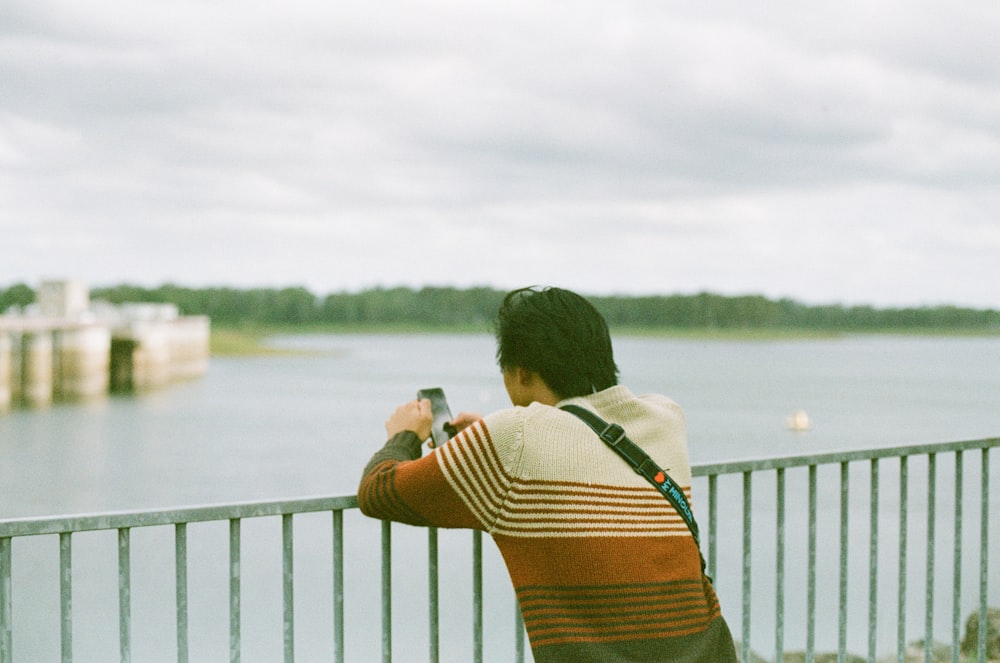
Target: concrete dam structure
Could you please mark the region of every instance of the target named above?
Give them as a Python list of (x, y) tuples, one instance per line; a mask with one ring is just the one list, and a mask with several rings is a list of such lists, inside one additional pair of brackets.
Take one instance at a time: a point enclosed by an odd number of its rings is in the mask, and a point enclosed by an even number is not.
[(137, 303), (114, 306), (100, 303), (91, 306), (86, 286), (70, 281), (43, 282), (37, 292), (37, 304), (25, 310), (0, 315), (0, 412), (18, 406), (39, 407), (58, 402), (83, 400), (105, 396), (110, 392), (126, 393), (147, 391), (203, 375), (208, 370), (210, 322), (206, 316), (181, 316), (174, 305)]

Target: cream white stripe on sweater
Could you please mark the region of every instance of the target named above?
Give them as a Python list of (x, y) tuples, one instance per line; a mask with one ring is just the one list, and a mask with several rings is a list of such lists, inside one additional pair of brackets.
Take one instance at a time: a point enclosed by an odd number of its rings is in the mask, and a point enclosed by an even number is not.
[(438, 459), (439, 465), (447, 481), (486, 529), (490, 529), (501, 506), (501, 501), (510, 483), (509, 477), (505, 476), (497, 460), (490, 452), (490, 446), (481, 422), (475, 424), (438, 450)]
[[(597, 438), (586, 424), (569, 414), (545, 405), (535, 404), (525, 408), (512, 408), (496, 412), (468, 429), (438, 450), (438, 463), (448, 482), (486, 530), (562, 532), (590, 527), (596, 532), (628, 530), (662, 534), (686, 533), (686, 525), (665, 499)], [(573, 400), (613, 420), (621, 422), (635, 442), (642, 445), (656, 461), (671, 469), (671, 475), (690, 497), (690, 471), (687, 461), (683, 414), (675, 403), (661, 396), (634, 397), (626, 387), (616, 387), (586, 398)]]

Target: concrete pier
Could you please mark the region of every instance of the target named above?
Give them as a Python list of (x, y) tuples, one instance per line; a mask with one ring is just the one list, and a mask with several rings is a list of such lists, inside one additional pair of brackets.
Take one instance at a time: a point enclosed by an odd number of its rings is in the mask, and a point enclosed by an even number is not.
[(53, 397), (58, 400), (86, 399), (96, 397), (107, 393), (109, 388), (111, 331), (106, 327), (94, 325), (68, 329), (55, 330), (52, 335), (53, 341), (52, 355), (53, 359)]
[(160, 304), (101, 305), (92, 310), (89, 306), (86, 290), (64, 282), (46, 282), (39, 290), (39, 308), (35, 310), (0, 316), (0, 413), (17, 406), (44, 407), (54, 402), (75, 401), (101, 397), (111, 392), (138, 392), (161, 388), (171, 383), (201, 376), (208, 370), (210, 323), (206, 316), (180, 316), (175, 306)]
[(20, 361), (16, 362), (17, 370), (15, 377), (19, 378), (15, 384), (15, 395), (28, 406), (43, 406), (51, 403), (53, 396), (53, 349), (52, 336), (46, 333), (33, 331), (20, 334)]
[(111, 359), (110, 386), (112, 391), (121, 392), (144, 391), (163, 387), (171, 383), (199, 377), (208, 371), (210, 324), (208, 318), (203, 316), (187, 316), (168, 321), (141, 321), (113, 329), (109, 346)]
[(174, 320), (115, 328), (105, 323), (78, 324), (53, 321), (29, 321), (0, 315), (0, 412), (19, 406), (43, 407), (55, 402), (80, 401), (104, 396), (111, 392), (138, 392), (161, 388), (178, 381), (199, 377), (208, 370), (210, 324), (206, 317), (181, 317)]

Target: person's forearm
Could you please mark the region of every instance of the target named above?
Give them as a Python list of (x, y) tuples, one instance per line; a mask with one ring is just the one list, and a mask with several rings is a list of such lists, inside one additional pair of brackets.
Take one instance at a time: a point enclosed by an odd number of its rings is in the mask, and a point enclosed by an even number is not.
[(364, 469), (363, 476), (367, 476), (370, 471), (385, 460), (394, 460), (398, 461), (415, 460), (421, 456), (421, 447), (422, 443), (417, 434), (412, 431), (405, 430), (397, 434), (388, 440), (383, 448), (376, 452)]
[[(472, 511), (455, 490), (450, 479), (442, 470), (440, 454), (442, 450), (437, 449), (426, 455), (422, 454), (422, 441), (417, 433), (405, 430), (394, 435), (372, 458), (366, 467), (357, 492), (358, 506), (362, 514), (374, 518), (420, 526), (457, 527), (486, 529), (483, 518)], [(459, 451), (458, 455), (470, 458), (473, 464), (471, 471), (479, 474), (474, 461), (483, 456), (492, 457), (488, 451), (482, 454), (469, 446), (474, 443), (484, 444), (488, 437), (484, 429), (480, 436), (474, 435), (470, 438), (463, 434), (448, 442), (448, 446), (464, 444), (465, 453)], [(500, 499), (493, 500), (487, 496), (485, 501), (500, 503)]]
[(358, 490), (358, 504), (361, 511), (366, 515), (387, 520), (394, 520), (419, 525), (425, 524), (424, 519), (414, 513), (395, 492), (395, 475), (397, 466), (402, 463), (419, 459), (421, 455), (421, 441), (416, 432), (405, 430), (398, 433), (388, 440), (383, 448), (376, 452), (365, 468)]

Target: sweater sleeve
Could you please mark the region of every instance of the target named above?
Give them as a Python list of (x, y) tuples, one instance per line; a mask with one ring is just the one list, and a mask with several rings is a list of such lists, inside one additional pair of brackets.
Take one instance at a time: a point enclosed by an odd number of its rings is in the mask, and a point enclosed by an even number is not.
[(468, 477), (479, 477), (496, 465), (496, 455), (484, 423), (479, 421), (461, 432), (446, 444), (420, 458), (420, 441), (414, 433), (407, 431), (394, 436), (373, 457), (366, 467), (359, 486), (358, 501), (362, 513), (371, 517), (424, 526), (490, 530), (508, 487), (495, 482), (485, 485), (476, 484), (474, 499), (470, 500)]

